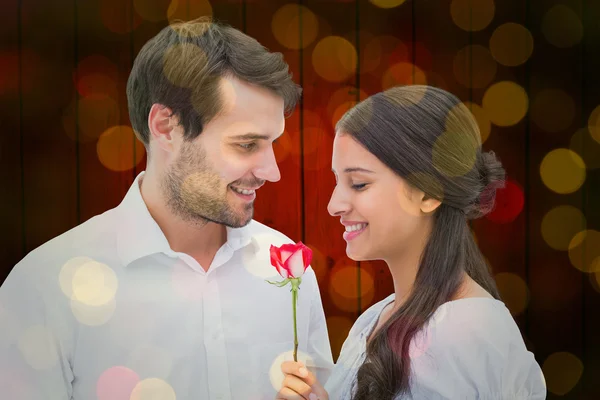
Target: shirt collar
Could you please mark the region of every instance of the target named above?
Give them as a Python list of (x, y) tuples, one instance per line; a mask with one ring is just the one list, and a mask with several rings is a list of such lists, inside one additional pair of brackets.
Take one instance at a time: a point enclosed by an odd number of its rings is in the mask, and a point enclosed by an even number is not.
[[(169, 255), (175, 255), (161, 229), (151, 215), (141, 195), (140, 186), (144, 171), (138, 174), (121, 203), (117, 207), (117, 213), (119, 229), (117, 233), (117, 248), (121, 260), (125, 266), (136, 260), (153, 254), (162, 253)], [(226, 245), (230, 247), (232, 251), (236, 251), (251, 243), (252, 235), (252, 226), (256, 223), (252, 221), (243, 228), (234, 228), (226, 227), (227, 237)]]

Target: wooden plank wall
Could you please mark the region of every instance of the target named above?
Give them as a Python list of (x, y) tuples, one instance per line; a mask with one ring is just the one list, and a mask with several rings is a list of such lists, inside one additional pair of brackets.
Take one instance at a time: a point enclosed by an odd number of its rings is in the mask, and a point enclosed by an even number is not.
[[(591, 399), (600, 398), (600, 320), (596, 317), (600, 306), (600, 273), (584, 273), (573, 267), (567, 249), (552, 248), (544, 235), (560, 235), (561, 230), (598, 229), (600, 144), (584, 132), (591, 114), (600, 103), (598, 47), (600, 4), (585, 0), (522, 1), (406, 0), (396, 7), (386, 8), (375, 6), (395, 3), (391, 0), (268, 0), (212, 0), (179, 0), (178, 16), (191, 19), (210, 10), (213, 16), (249, 34), (271, 50), (282, 52), (296, 81), (303, 87), (303, 99), (286, 124), (286, 133), (274, 146), (283, 179), (260, 190), (254, 218), (310, 246), (314, 252), (313, 266), (318, 276), (335, 359), (352, 324), (365, 309), (392, 293), (393, 286), (387, 266), (381, 261), (356, 263), (346, 257), (341, 224), (326, 211), (335, 182), (330, 163), (335, 123), (345, 110), (367, 96), (396, 84), (427, 83), (447, 89), (472, 106), (482, 126), (489, 130), (483, 145), (485, 150), (494, 150), (506, 167), (511, 186), (500, 194), (496, 214), (472, 223), (473, 232), (494, 273), (503, 296), (532, 352), (543, 366), (549, 389), (548, 398)], [(119, 203), (136, 175), (145, 168), (146, 154), (130, 129), (125, 88), (133, 60), (143, 44), (167, 24), (168, 0), (57, 0), (50, 2), (8, 0), (0, 16), (0, 102), (3, 133), (0, 137), (0, 178), (2, 185), (0, 267), (2, 279), (26, 253), (57, 235)], [(556, 194), (543, 182), (540, 167), (547, 154), (556, 148), (569, 148), (580, 154), (587, 166), (585, 183), (572, 193)], [(487, 88), (500, 81), (512, 81), (527, 94), (529, 112), (519, 123), (505, 127), (491, 124), (483, 106)], [(497, 28), (508, 23), (523, 25), (533, 36), (533, 52), (526, 62), (508, 66), (496, 61), (491, 39)], [(571, 206), (585, 216), (585, 226), (565, 217), (542, 229), (549, 212), (560, 206)], [(563, 37), (582, 28), (582, 40), (563, 47), (551, 43), (548, 34)], [(555, 6), (569, 6), (575, 19), (548, 20), (548, 11)], [(454, 10), (471, 6), (471, 29), (461, 29)], [(474, 29), (491, 9), (492, 17), (481, 29)], [(523, 41), (516, 40), (514, 52), (523, 51)]]

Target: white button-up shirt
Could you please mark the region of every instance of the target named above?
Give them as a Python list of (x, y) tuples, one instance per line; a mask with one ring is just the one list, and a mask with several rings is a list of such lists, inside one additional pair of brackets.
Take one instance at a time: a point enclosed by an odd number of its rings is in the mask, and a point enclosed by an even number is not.
[[(292, 298), (289, 285), (281, 288), (265, 282), (282, 280), (270, 263), (269, 246), (293, 242), (284, 235), (255, 221), (240, 229), (227, 228), (227, 241), (218, 251), (207, 272), (189, 255), (171, 250), (166, 238), (147, 210), (139, 189), (141, 172), (119, 206), (93, 218), (37, 248), (15, 266), (0, 289), (0, 398), (15, 400), (142, 400), (147, 399), (176, 400), (252, 400), (273, 399), (282, 382), (281, 361), (292, 359), (293, 338)], [(310, 267), (302, 278), (297, 307), (299, 360), (306, 362), (325, 383), (333, 366), (325, 318), (314, 271)]]

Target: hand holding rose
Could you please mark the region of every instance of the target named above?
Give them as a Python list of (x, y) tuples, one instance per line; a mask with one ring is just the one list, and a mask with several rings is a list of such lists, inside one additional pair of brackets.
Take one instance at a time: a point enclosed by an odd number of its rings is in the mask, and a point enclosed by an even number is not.
[(329, 400), (328, 394), (312, 372), (309, 371), (302, 362), (286, 361), (281, 364), (281, 369), (285, 376), (281, 389), (276, 396), (276, 400), (295, 400), (299, 399), (314, 400)]

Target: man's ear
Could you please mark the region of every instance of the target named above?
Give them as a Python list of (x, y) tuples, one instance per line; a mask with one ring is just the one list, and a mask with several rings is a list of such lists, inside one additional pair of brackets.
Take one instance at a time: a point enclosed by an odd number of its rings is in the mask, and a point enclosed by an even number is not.
[(160, 104), (153, 104), (148, 115), (148, 123), (151, 139), (162, 149), (169, 152), (173, 151), (176, 145), (176, 141), (179, 139), (178, 134), (180, 134), (178, 127), (178, 119), (173, 114), (170, 108)]

